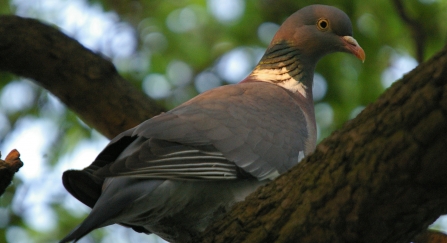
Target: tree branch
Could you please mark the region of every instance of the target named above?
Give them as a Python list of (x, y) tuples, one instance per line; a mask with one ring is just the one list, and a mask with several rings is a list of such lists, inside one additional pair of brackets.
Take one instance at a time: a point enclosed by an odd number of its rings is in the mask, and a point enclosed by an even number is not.
[(85, 48), (76, 41), (70, 38), (54, 28), (34, 20), (15, 16), (0, 16), (0, 70), (7, 71), (22, 76), (32, 78), (40, 85), (48, 90), (56, 96), (72, 110), (76, 112), (85, 122), (109, 138), (112, 138), (121, 132), (137, 125), (143, 121), (163, 111), (163, 109), (152, 100), (121, 77), (111, 63), (98, 55)]
[(401, 0), (392, 0), (393, 4), (402, 20), (409, 26), (412, 32), (415, 43), (416, 51), (416, 56), (417, 60), (419, 63), (423, 62), (424, 54), (424, 49), (426, 38), (425, 30), (424, 29), (420, 22), (410, 17), (405, 10), (403, 4)]
[(241, 203), (237, 204), (230, 213), (207, 229), (203, 237), (193, 242), (403, 242), (407, 243), (442, 214), (447, 213), (447, 162), (447, 152), (445, 148), (447, 143), (447, 50), (444, 49), (429, 61), (419, 66), (390, 88), (373, 104), (369, 106), (356, 118), (348, 122), (344, 126), (318, 145), (316, 151), (289, 172), (258, 190)]
[[(20, 159), (20, 153), (16, 150), (14, 149), (8, 154), (4, 160), (0, 160), (0, 196), (2, 195), (11, 182), (15, 173), (23, 166), (23, 162)], [(1, 152), (0, 154), (0, 159), (1, 157)]]

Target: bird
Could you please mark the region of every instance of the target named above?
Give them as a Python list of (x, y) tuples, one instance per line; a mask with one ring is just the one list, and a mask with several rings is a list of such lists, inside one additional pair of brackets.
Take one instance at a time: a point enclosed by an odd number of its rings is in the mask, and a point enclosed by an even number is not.
[(353, 36), (352, 24), (346, 13), (335, 7), (323, 5), (311, 5), (300, 9), (284, 21), (268, 46), (264, 55), (250, 74), (239, 83), (221, 86), (202, 93), (171, 110), (153, 117), (113, 138), (91, 165), (81, 170), (69, 170), (63, 173), (62, 182), (70, 194), (93, 209), (86, 219), (60, 242), (76, 241), (95, 229), (114, 224), (120, 224), (142, 233), (153, 233), (170, 242), (188, 242), (205, 230), (207, 226), (224, 215), (236, 202), (242, 201), (254, 190), (289, 170), (314, 151), (316, 144), (316, 126), (312, 93), (313, 78), (317, 62), (325, 55), (335, 52), (344, 52), (352, 54), (363, 62), (365, 58), (365, 53)]

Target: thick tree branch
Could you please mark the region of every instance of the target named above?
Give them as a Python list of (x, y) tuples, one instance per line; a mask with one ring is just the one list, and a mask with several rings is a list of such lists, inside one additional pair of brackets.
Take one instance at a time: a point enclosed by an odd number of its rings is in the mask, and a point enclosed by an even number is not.
[(441, 215), (447, 213), (447, 75), (447, 50), (444, 49), (429, 61), (421, 65), (390, 88), (373, 104), (369, 106), (356, 118), (345, 124), (343, 128), (334, 133), (318, 145), (314, 153), (289, 172), (258, 190), (237, 206), (223, 219), (218, 221), (208, 229), (203, 238), (194, 242), (371, 242), (408, 242)]
[(163, 109), (152, 100), (121, 77), (120, 77), (111, 63), (98, 55), (85, 48), (76, 41), (68, 37), (56, 29), (32, 19), (28, 19), (15, 16), (0, 16), (0, 70), (6, 71), (33, 79), (56, 96), (72, 110), (76, 112), (85, 122), (106, 136), (111, 138), (123, 131), (134, 126), (151, 117), (160, 113)]

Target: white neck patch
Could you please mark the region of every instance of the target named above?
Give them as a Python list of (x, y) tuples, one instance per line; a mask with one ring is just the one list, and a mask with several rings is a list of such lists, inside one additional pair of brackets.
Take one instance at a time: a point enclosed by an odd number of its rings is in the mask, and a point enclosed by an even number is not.
[(309, 88), (289, 74), (288, 70), (284, 67), (280, 69), (255, 69), (250, 75), (254, 77), (259, 81), (269, 82), (274, 83), (294, 93), (298, 92), (303, 96), (307, 98), (307, 89)]

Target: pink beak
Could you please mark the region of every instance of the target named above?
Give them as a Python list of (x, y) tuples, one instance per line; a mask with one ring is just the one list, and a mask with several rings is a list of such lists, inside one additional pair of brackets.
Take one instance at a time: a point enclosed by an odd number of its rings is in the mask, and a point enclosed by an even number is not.
[(348, 52), (352, 53), (354, 55), (363, 62), (365, 62), (364, 61), (366, 57), (364, 50), (363, 50), (355, 39), (351, 36), (343, 36), (342, 38), (346, 48)]

